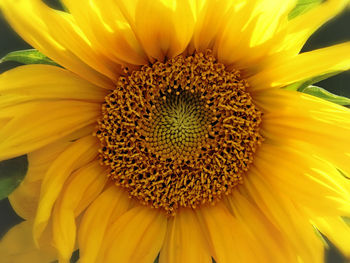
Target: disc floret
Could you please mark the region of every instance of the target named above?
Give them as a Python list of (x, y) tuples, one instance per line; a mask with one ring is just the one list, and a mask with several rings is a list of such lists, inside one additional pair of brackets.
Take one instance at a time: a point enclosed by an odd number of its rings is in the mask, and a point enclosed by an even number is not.
[(262, 114), (253, 103), (247, 90), (248, 84), (241, 76), (239, 71), (227, 71), (223, 64), (218, 63), (209, 51), (205, 54), (199, 53), (187, 57), (179, 56), (164, 63), (158, 62), (120, 78), (115, 89), (106, 98), (102, 110), (102, 117), (99, 121), (96, 135), (101, 143), (100, 156), (101, 162), (109, 168), (109, 176), (117, 185), (126, 189), (130, 195), (144, 204), (163, 209), (171, 215), (180, 207), (195, 207), (216, 201), (226, 194), (230, 193), (234, 186), (242, 183), (243, 176), (252, 162), (255, 151), (262, 141), (259, 131)]

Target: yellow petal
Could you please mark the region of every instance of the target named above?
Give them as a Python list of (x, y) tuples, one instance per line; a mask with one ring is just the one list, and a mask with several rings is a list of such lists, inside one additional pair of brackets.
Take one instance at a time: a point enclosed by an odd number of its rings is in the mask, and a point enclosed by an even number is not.
[(166, 58), (171, 58), (180, 54), (185, 50), (192, 37), (194, 26), (194, 19), (192, 10), (188, 0), (156, 0), (152, 1), (139, 1), (136, 7), (135, 14), (135, 31), (148, 56), (162, 61)]
[(69, 260), (74, 250), (76, 237), (76, 218), (99, 194), (102, 190), (107, 180), (106, 169), (100, 165), (99, 161), (94, 161), (76, 171), (71, 177), (65, 186), (60, 197), (56, 203), (54, 208), (52, 217), (53, 237), (53, 245), (58, 249), (61, 260)]
[(253, 76), (249, 79), (249, 82), (253, 91), (271, 88), (278, 88), (293, 83), (320, 75), (338, 71), (348, 70), (350, 67), (350, 42), (341, 44), (304, 53), (303, 53), (293, 57), (287, 57), (284, 61), (280, 61), (278, 64), (274, 64), (270, 67), (265, 68), (257, 74)]
[(279, 144), (292, 147), (302, 152), (307, 148), (309, 155), (314, 154), (329, 162), (348, 173), (349, 171), (349, 148), (350, 140), (349, 136), (350, 128), (350, 110), (346, 108), (310, 95), (297, 92), (282, 90), (272, 90), (264, 92), (259, 92), (254, 95), (255, 102), (264, 113), (264, 119), (262, 127), (262, 135), (270, 140), (275, 144)]
[(28, 170), (24, 179), (18, 187), (8, 197), (12, 207), (18, 215), (25, 219), (33, 220), (35, 216), (40, 194), (41, 184), (44, 177), (49, 167), (56, 158), (61, 153), (75, 140), (87, 135), (86, 132), (91, 134), (93, 128), (91, 129), (84, 128), (57, 141), (28, 154), (27, 153), (28, 163)]
[(45, 228), (51, 215), (52, 208), (62, 189), (65, 182), (73, 171), (85, 165), (93, 160), (96, 156), (98, 152), (98, 145), (95, 138), (91, 136), (87, 136), (75, 142), (62, 153), (57, 158), (52, 164), (46, 174), (42, 184), (40, 199), (34, 225), (34, 236), (36, 240), (38, 239)]
[[(339, 174), (339, 172), (332, 166), (313, 156), (310, 156), (309, 153), (298, 152), (289, 147), (268, 145), (270, 147), (262, 147), (258, 152), (254, 158), (254, 166), (260, 171), (264, 171), (267, 175), (264, 180), (272, 186), (284, 193), (284, 195), (292, 200), (302, 207), (306, 207), (319, 216), (332, 215), (345, 215), (350, 213), (350, 194), (346, 187), (350, 189), (350, 182)], [(277, 163), (271, 168), (271, 161)]]
[(40, 195), (41, 181), (27, 182), (29, 181), (24, 180), (8, 197), (12, 207), (17, 214), (24, 219), (33, 220), (35, 215)]
[(230, 214), (226, 207), (225, 207), (220, 203), (214, 206), (206, 207), (196, 210), (196, 213), (200, 223), (202, 230), (205, 234), (209, 245), (211, 254), (216, 261), (221, 263), (242, 262), (254, 262), (256, 258), (260, 258), (256, 253), (252, 247), (251, 237), (247, 233), (245, 228), (241, 225), (237, 219)]
[(54, 249), (50, 245), (49, 241), (43, 244), (46, 244), (40, 250), (35, 246), (32, 234), (32, 221), (25, 221), (15, 226), (7, 232), (0, 242), (1, 263), (13, 263), (46, 262), (51, 262), (56, 259), (56, 255)]
[(320, 238), (316, 234), (306, 214), (300, 212), (300, 210), (293, 201), (284, 195), (284, 192), (270, 185), (264, 178), (267, 173), (258, 170), (254, 167), (251, 167), (249, 173), (246, 177), (244, 183), (243, 188), (255, 204), (271, 223), (281, 232), (282, 236), (286, 238), (288, 243), (291, 248), (293, 254), (302, 262), (323, 262), (323, 254), (324, 246)]
[(80, 252), (80, 262), (85, 263), (93, 263), (97, 261), (99, 251), (104, 242), (104, 238), (109, 229), (110, 225), (118, 218), (128, 210), (130, 206), (130, 200), (125, 192), (114, 185), (112, 185), (102, 193), (91, 205), (84, 214), (78, 234), (78, 240)]
[[(212, 49), (217, 35), (221, 25), (227, 22), (227, 19), (232, 12), (228, 12), (232, 9), (232, 5), (237, 4), (233, 1), (227, 0), (218, 0), (214, 1), (202, 1), (204, 2), (202, 6), (200, 4), (197, 8), (197, 17), (196, 24), (194, 32), (193, 41), (194, 46), (197, 51), (205, 52), (208, 49)], [(215, 10), (215, 12), (212, 11)]]
[(254, 12), (258, 17), (256, 24), (253, 30), (250, 43), (250, 46), (254, 47), (259, 45), (274, 37), (274, 36), (278, 31), (280, 26), (285, 24), (283, 23), (287, 21), (289, 12), (296, 6), (297, 2), (296, 0), (291, 0), (281, 1), (277, 2), (273, 0), (263, 0), (258, 2), (257, 6), (254, 11)]
[(0, 130), (0, 137), (3, 138), (0, 144), (0, 160), (7, 159), (28, 153), (46, 145), (75, 131), (96, 121), (100, 113), (100, 105), (93, 103), (74, 101), (34, 101), (4, 108), (0, 112), (0, 118), (10, 118), (11, 120), (7, 122), (5, 126)]
[(336, 247), (340, 249), (343, 254), (348, 258), (350, 257), (350, 229), (348, 225), (344, 222), (342, 218), (338, 217), (328, 217), (324, 218), (320, 217), (312, 220), (314, 224), (320, 232), (326, 236)]
[(108, 232), (103, 242), (103, 249), (105, 252), (102, 262), (110, 263), (115, 262), (126, 263), (130, 262), (151, 263), (155, 260), (163, 244), (166, 231), (167, 220), (164, 214), (157, 210), (142, 206), (138, 206), (130, 210), (121, 216), (109, 227)]
[(20, 0), (15, 2), (12, 0), (2, 0), (0, 7), (4, 14), (6, 19), (21, 37), (32, 46), (39, 50), (58, 63), (73, 72), (93, 83), (101, 87), (112, 88), (113, 84), (111, 80), (115, 80), (118, 76), (119, 67), (94, 50), (90, 42), (75, 23), (74, 19), (70, 14), (58, 11), (50, 8), (40, 0)]
[(246, 229), (249, 229), (247, 234), (252, 236), (252, 241), (254, 244), (254, 254), (259, 253), (259, 260), (269, 262), (297, 262), (295, 252), (291, 250), (289, 239), (282, 235), (277, 226), (274, 226), (272, 222), (267, 219), (256, 205), (247, 197), (242, 194), (238, 191), (234, 191), (232, 195), (227, 198), (228, 207), (232, 210), (232, 212)]
[(207, 242), (199, 227), (199, 223), (193, 210), (189, 209), (183, 209), (178, 211), (175, 217), (168, 219), (168, 224), (166, 237), (160, 253), (159, 262), (162, 263), (176, 263), (180, 262), (185, 263), (190, 263), (194, 262), (199, 263), (211, 263), (212, 261)]
[(279, 43), (279, 49), (287, 50), (293, 54), (299, 53), (302, 48), (311, 35), (326, 22), (341, 12), (349, 1), (347, 0), (326, 0), (321, 4), (306, 13), (301, 15), (294, 19), (289, 22), (286, 29), (288, 33), (283, 43)]
[(95, 86), (68, 71), (61, 68), (47, 65), (27, 65), (15, 68), (0, 75), (0, 107), (8, 106), (33, 100), (54, 99), (70, 99), (95, 102), (103, 102), (106, 95), (106, 90)]
[(280, 28), (286, 23), (289, 11), (295, 6), (295, 0), (282, 1), (266, 0), (260, 0), (256, 1), (238, 1), (235, 7), (228, 14), (217, 37), (215, 45), (215, 49), (219, 61), (227, 65), (234, 64), (238, 68), (246, 67), (248, 62), (254, 67), (261, 58), (266, 55), (276, 41), (275, 38), (279, 36)]
[(69, 145), (73, 143), (77, 140), (88, 135), (92, 134), (95, 128), (95, 125), (89, 125), (70, 134), (58, 140), (39, 149), (34, 151), (27, 154), (29, 166), (28, 171), (25, 178), (26, 181), (31, 182), (41, 180), (44, 178), (46, 172), (51, 164)]
[(63, 2), (75, 19), (82, 30), (87, 35), (93, 46), (95, 46), (108, 57), (116, 61), (138, 65), (147, 64), (147, 57), (144, 52), (142, 47), (135, 36), (135, 35), (131, 26), (119, 7), (119, 3), (115, 1), (107, 0), (78, 1), (74, 0), (64, 0)]

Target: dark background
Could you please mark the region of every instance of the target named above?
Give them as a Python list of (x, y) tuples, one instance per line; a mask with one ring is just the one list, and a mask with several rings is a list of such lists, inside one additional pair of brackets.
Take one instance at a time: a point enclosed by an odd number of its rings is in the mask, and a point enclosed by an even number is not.
[[(346, 41), (350, 41), (350, 11), (349, 9), (325, 25), (312, 36), (304, 47), (303, 51), (307, 51), (340, 43)], [(27, 44), (13, 32), (0, 15), (0, 58), (12, 51), (23, 49), (32, 48)], [(317, 85), (322, 87), (336, 94), (344, 96), (350, 97), (350, 72), (346, 72), (330, 78), (321, 82)], [(21, 220), (13, 211), (7, 199), (0, 201), (0, 239), (10, 227), (20, 222)], [(326, 250), (326, 257), (329, 263), (341, 263), (346, 262), (342, 256), (338, 252), (332, 245), (330, 250)], [(20, 64), (9, 62), (0, 64), (0, 73), (1, 73)]]

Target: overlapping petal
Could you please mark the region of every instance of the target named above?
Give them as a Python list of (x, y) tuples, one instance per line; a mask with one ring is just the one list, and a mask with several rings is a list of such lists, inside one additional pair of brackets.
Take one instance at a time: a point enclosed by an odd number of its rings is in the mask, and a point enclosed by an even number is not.
[(39, 100), (43, 100), (66, 99), (101, 103), (106, 95), (107, 91), (96, 86), (80, 78), (76, 75), (64, 69), (58, 67), (46, 65), (27, 65), (15, 68), (0, 75), (0, 92), (1, 96), (0, 101), (0, 107), (4, 107), (14, 105), (25, 102)]
[[(313, 240), (300, 247), (301, 241), (295, 233), (299, 229), (304, 229), (302, 235), (311, 239), (315, 237), (314, 230), (310, 227), (310, 222), (322, 233), (331, 237), (332, 241), (336, 242), (347, 255), (349, 250), (338, 240), (346, 240), (347, 227), (340, 217), (350, 214), (350, 181), (337, 168), (348, 170), (349, 156), (348, 152), (349, 138), (349, 123), (350, 111), (346, 108), (305, 94), (283, 90), (273, 90), (253, 94), (256, 101), (265, 112), (262, 130), (265, 141), (255, 156), (254, 163), (242, 187), (254, 202), (279, 229), (288, 237), (295, 250), (303, 254), (302, 257), (309, 261), (316, 257), (318, 253), (310, 254), (316, 246), (313, 245), (306, 249)], [(285, 228), (281, 220), (290, 221)]]
[(159, 0), (155, 1), (138, 1), (135, 8), (135, 31), (150, 60), (156, 59), (162, 61), (166, 58), (171, 58), (184, 52), (192, 37), (195, 23), (194, 16), (189, 0), (170, 0), (166, 1)]
[[(130, 16), (134, 17), (135, 10), (133, 7), (133, 1), (91, 0), (93, 1), (69, 0), (62, 1), (74, 17), (78, 25), (91, 42), (93, 46), (96, 46), (103, 54), (117, 63), (126, 64), (132, 64), (139, 65), (147, 63), (147, 56), (134, 31), (134, 27), (130, 20)], [(131, 7), (129, 12), (124, 10), (123, 5)]]
[(23, 39), (35, 48), (39, 50), (59, 64), (77, 74), (82, 78), (102, 87), (108, 88), (112, 87), (120, 72), (120, 67), (99, 52), (86, 37), (81, 30), (76, 24), (74, 17), (70, 14), (52, 9), (47, 6), (40, 0), (21, 0), (17, 1), (7, 0), (1, 0), (0, 6), (7, 20)]
[(74, 171), (92, 161), (96, 157), (98, 146), (95, 138), (90, 135), (80, 139), (75, 142), (63, 152), (59, 155), (49, 168), (46, 174), (42, 184), (39, 204), (34, 223), (34, 236), (37, 241), (38, 239), (46, 227), (50, 218), (53, 206), (60, 194), (66, 181), (72, 173)]
[(286, 28), (287, 34), (285, 38), (282, 42), (276, 43), (277, 50), (282, 50), (287, 51), (291, 54), (295, 55), (299, 53), (303, 46), (312, 34), (319, 28), (329, 20), (344, 10), (349, 1), (347, 0), (327, 0), (322, 3), (311, 10), (295, 18), (289, 22)]
[(345, 43), (304, 53), (298, 55), (293, 57), (287, 57), (277, 63), (270, 64), (249, 79), (253, 92), (257, 90), (262, 90), (272, 88), (278, 88), (286, 86), (289, 84), (308, 79), (317, 76), (329, 73), (348, 70), (350, 67), (350, 42)]
[(0, 131), (1, 138), (3, 138), (0, 144), (0, 159), (2, 160), (25, 154), (40, 148), (77, 130), (94, 122), (99, 114), (100, 108), (98, 104), (84, 102), (61, 100), (63, 101), (37, 101), (25, 103), (18, 105), (14, 105), (1, 109), (0, 118), (7, 121)]
[[(242, 190), (243, 186), (226, 198), (225, 203), (234, 217), (236, 217), (240, 224), (248, 230), (246, 235), (250, 235), (252, 244), (254, 243), (253, 250), (249, 253), (253, 254), (260, 253), (261, 261), (272, 262), (270, 261), (282, 262), (284, 261), (289, 262), (293, 262), (297, 259), (295, 253), (290, 249), (289, 242), (275, 224), (272, 223), (260, 210), (257, 204), (252, 201), (251, 197)], [(274, 253), (263, 253), (260, 251), (274, 251)]]
[(106, 183), (107, 179), (106, 169), (100, 165), (98, 161), (94, 161), (74, 172), (69, 181), (65, 185), (61, 195), (60, 196), (55, 205), (52, 216), (53, 238), (53, 243), (59, 252), (60, 254), (60, 258), (64, 261), (68, 261), (75, 248), (76, 234), (76, 217), (83, 211), (84, 211), (91, 202), (96, 199), (102, 190)]
[(5, 263), (12, 263), (45, 262), (50, 262), (56, 259), (56, 255), (55, 251), (52, 246), (51, 248), (49, 236), (45, 237), (42, 241), (43, 246), (39, 250), (36, 246), (33, 239), (32, 231), (33, 221), (25, 221), (10, 229), (2, 239), (0, 243), (0, 253), (2, 258), (1, 261)]
[(280, 1), (262, 0), (260, 1), (239, 1), (227, 16), (220, 32), (217, 37), (214, 49), (217, 53), (218, 60), (226, 65), (233, 65), (240, 68), (254, 68), (256, 63), (268, 54), (271, 48), (272, 44), (276, 42), (280, 37), (281, 27), (287, 23), (287, 15), (297, 2), (292, 0), (286, 1)]
[[(267, 146), (262, 148), (256, 156), (254, 164), (257, 170), (266, 172), (269, 176), (265, 176), (264, 179), (267, 183), (279, 190), (286, 196), (301, 206), (306, 207), (315, 214), (326, 216), (335, 216), (346, 215), (350, 213), (350, 194), (349, 190), (350, 183), (332, 166), (326, 163), (314, 156), (310, 156), (306, 153), (298, 152), (285, 146)], [(273, 159), (277, 164), (272, 167), (271, 162)], [(322, 202), (319, 201), (321, 195), (322, 197)], [(299, 166), (294, 166), (296, 162)]]
[(108, 232), (108, 229), (112, 224), (117, 219), (131, 208), (132, 203), (125, 192), (117, 188), (113, 185), (111, 185), (93, 202), (84, 215), (79, 229), (78, 238), (80, 253), (80, 261), (83, 263), (95, 263), (101, 256), (101, 250), (105, 236)]
[(27, 154), (28, 162), (28, 172), (18, 188), (8, 196), (10, 202), (12, 207), (18, 215), (27, 220), (33, 220), (35, 216), (39, 200), (42, 181), (48, 169), (55, 159), (75, 140), (87, 135), (87, 134), (92, 132), (92, 127), (86, 127), (46, 146), (45, 146), (33, 152)]
[(183, 209), (172, 218), (168, 219), (167, 233), (164, 242), (164, 244), (160, 252), (159, 263), (176, 263), (180, 262), (189, 263), (193, 262), (204, 263), (212, 263), (207, 241), (200, 227), (194, 211), (190, 209)]
[(225, 263), (234, 262), (252, 262), (257, 258), (263, 262), (268, 262), (261, 247), (254, 247), (256, 243), (254, 241), (247, 231), (247, 228), (236, 218), (231, 215), (226, 207), (222, 204), (218, 204), (210, 207), (205, 207), (196, 211), (199, 222), (203, 232), (205, 233), (209, 245), (210, 253), (217, 262)]
[(101, 89), (90, 83), (63, 69), (51, 66), (41, 65), (30, 65), (16, 68), (0, 75), (0, 119), (2, 122), (0, 134), (3, 139), (0, 144), (1, 153), (0, 159), (7, 159), (34, 151), (44, 146), (85, 127), (95, 122), (100, 112), (100, 103), (105, 95), (105, 90)]
[(343, 170), (348, 174), (349, 154), (348, 144), (350, 144), (348, 135), (350, 130), (350, 110), (346, 108), (306, 94), (284, 90), (273, 90), (265, 92), (261, 92), (254, 94), (254, 98), (259, 107), (265, 112), (262, 128), (263, 136), (275, 144), (283, 145), (286, 147), (291, 147), (302, 152), (308, 148), (308, 155), (315, 155), (321, 158), (325, 162), (331, 163), (336, 167)]
[(343, 218), (339, 217), (320, 217), (316, 218), (313, 218), (312, 222), (319, 231), (323, 234), (334, 244), (339, 248), (344, 255), (348, 258), (350, 257), (350, 248), (348, 245), (350, 241), (350, 229), (348, 225), (344, 222)]
[(133, 208), (121, 216), (111, 224), (105, 237), (102, 246), (101, 261), (106, 263), (119, 262), (130, 262), (153, 263), (162, 247), (166, 232), (167, 219), (165, 215), (156, 210), (141, 206), (138, 206)]
[(323, 248), (324, 246), (321, 240), (315, 233), (315, 231), (311, 225), (306, 219), (305, 214), (300, 212), (296, 207), (292, 200), (263, 180), (262, 172), (252, 167), (249, 172), (249, 177), (246, 177), (243, 189), (247, 191), (247, 194), (251, 200), (274, 226), (275, 226), (287, 240), (289, 248), (296, 257), (302, 260), (302, 262), (322, 262), (323, 258)]

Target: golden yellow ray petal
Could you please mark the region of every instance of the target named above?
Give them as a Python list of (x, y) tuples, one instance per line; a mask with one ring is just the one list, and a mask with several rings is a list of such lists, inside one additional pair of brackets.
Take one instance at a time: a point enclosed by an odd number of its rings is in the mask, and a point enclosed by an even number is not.
[[(99, 194), (102, 190), (107, 180), (106, 169), (100, 165), (99, 161), (96, 160), (81, 168), (72, 174), (69, 181), (65, 184), (64, 188), (60, 197), (57, 201), (54, 208), (52, 216), (53, 238), (53, 244), (57, 249), (60, 255), (60, 259), (68, 261), (70, 258), (74, 250), (76, 237), (76, 218)], [(79, 204), (84, 204), (79, 206)]]
[(279, 50), (287, 50), (293, 54), (298, 54), (306, 42), (313, 33), (325, 23), (332, 18), (342, 11), (343, 11), (349, 1), (347, 0), (326, 0), (328, 1), (323, 1), (323, 3), (304, 14), (297, 17), (289, 22), (286, 28), (287, 32), (288, 32), (286, 37), (282, 43), (279, 43)]
[(92, 44), (95, 46), (108, 57), (117, 62), (128, 63), (138, 65), (147, 64), (147, 58), (128, 21), (119, 8), (118, 1), (106, 0), (79, 1), (75, 0), (63, 0), (64, 4), (70, 11), (79, 26), (88, 37)]
[(66, 180), (68, 179), (72, 172), (92, 161), (96, 156), (98, 152), (98, 144), (95, 138), (91, 135), (89, 135), (76, 141), (63, 152), (59, 155), (49, 168), (42, 183), (40, 199), (34, 224), (34, 236), (36, 241), (38, 239), (46, 227), (49, 219), (51, 215), (51, 211), (55, 202), (59, 196)]
[(171, 58), (180, 54), (185, 50), (192, 37), (194, 26), (194, 17), (190, 4), (188, 0), (170, 0), (166, 1), (160, 0), (156, 0), (152, 1), (138, 1), (135, 12), (135, 31), (145, 51), (150, 58), (154, 58), (162, 61), (166, 58)]
[[(237, 4), (233, 1), (227, 0), (218, 0), (216, 1), (204, 1), (196, 7), (196, 18), (197, 16), (194, 32), (193, 39), (193, 43), (195, 50), (199, 51), (204, 52), (208, 49), (212, 49), (217, 35), (220, 28), (221, 24), (226, 22), (227, 15), (228, 17), (233, 4)], [(215, 10), (215, 12), (212, 11)]]
[(155, 260), (163, 244), (167, 226), (167, 218), (163, 213), (157, 210), (142, 206), (137, 206), (119, 217), (108, 229), (108, 233), (104, 239), (102, 244), (104, 252), (102, 262), (110, 263), (117, 262), (129, 262), (150, 263)]
[(69, 100), (63, 100), (61, 101), (35, 101), (7, 107), (0, 110), (0, 119), (10, 119), (0, 131), (0, 136), (2, 139), (0, 143), (0, 160), (7, 159), (22, 155), (40, 148), (75, 131), (96, 121), (100, 113), (100, 104)]
[(256, 24), (253, 30), (251, 39), (250, 46), (257, 46), (265, 42), (269, 39), (273, 38), (277, 33), (281, 24), (283, 25), (288, 19), (288, 15), (295, 6), (297, 4), (297, 0), (293, 0), (281, 1), (277, 2), (273, 0), (264, 0), (258, 1), (257, 8), (253, 11), (259, 18), (256, 22)]
[(12, 207), (17, 214), (24, 219), (30, 220), (34, 219), (39, 199), (40, 195), (41, 181), (27, 182), (29, 181), (24, 180), (8, 197)]
[(95, 102), (103, 102), (105, 96), (107, 91), (96, 86), (84, 80), (64, 69), (57, 67), (46, 65), (28, 65), (15, 68), (0, 75), (0, 92), (1, 96), (0, 101), (0, 107), (10, 106), (16, 104), (34, 100), (53, 99), (70, 99)]
[(237, 68), (247, 67), (247, 62), (256, 61), (266, 54), (273, 46), (275, 42), (274, 38), (279, 34), (280, 28), (287, 22), (287, 15), (291, 9), (295, 6), (295, 0), (285, 1), (261, 0), (257, 1), (240, 1), (231, 11), (227, 16), (224, 23), (218, 34), (214, 49), (217, 53), (218, 60), (226, 65), (234, 64)]
[(349, 136), (350, 128), (350, 110), (346, 108), (310, 95), (304, 94), (297, 92), (282, 90), (272, 90), (264, 92), (259, 92), (253, 95), (256, 103), (264, 113), (264, 119), (262, 129), (263, 136), (276, 144), (281, 144), (292, 147), (302, 152), (306, 147), (309, 154), (314, 154), (324, 160), (332, 163), (338, 168), (343, 169), (347, 174), (349, 171), (349, 150), (350, 140)]
[(57, 157), (60, 154), (71, 144), (75, 141), (79, 139), (88, 135), (92, 134), (95, 128), (95, 125), (89, 125), (72, 133), (65, 137), (34, 151), (27, 154), (28, 162), (29, 164), (28, 171), (25, 178), (26, 181), (31, 182), (43, 179), (47, 170), (51, 164)]
[(167, 232), (164, 244), (161, 250), (159, 260), (160, 263), (176, 263), (181, 262), (186, 263), (190, 263), (194, 262), (199, 263), (211, 263), (212, 261), (207, 242), (199, 226), (195, 213), (192, 209), (182, 209), (173, 217), (168, 220)]
[(42, 180), (49, 166), (58, 155), (68, 146), (69, 142), (62, 142), (61, 140), (51, 145), (44, 147), (51, 150), (49, 155), (45, 155), (45, 157), (37, 157), (42, 154), (36, 154), (42, 150), (40, 150), (28, 155), (28, 160), (29, 164), (28, 171), (24, 179), (21, 183), (8, 197), (12, 207), (17, 214), (21, 217), (28, 220), (33, 220), (35, 216), (37, 207), (39, 200)]
[[(254, 165), (260, 171), (264, 171), (267, 175), (265, 181), (272, 186), (284, 193), (284, 195), (295, 202), (302, 207), (306, 207), (315, 214), (321, 216), (331, 215), (329, 216), (346, 215), (350, 213), (350, 195), (349, 190), (350, 182), (340, 175), (338, 171), (332, 166), (313, 156), (310, 156), (309, 153), (298, 152), (289, 147), (268, 145), (270, 147), (261, 147), (254, 159)], [(272, 160), (276, 163), (272, 168), (271, 165)]]
[(255, 204), (250, 201), (248, 197), (243, 196), (239, 191), (234, 191), (231, 196), (227, 197), (227, 203), (233, 214), (248, 230), (248, 234), (252, 236), (252, 241), (256, 250), (259, 251), (259, 260), (269, 262), (296, 262), (297, 259), (289, 244), (288, 238), (284, 237), (278, 229), (278, 227), (274, 226), (272, 222), (267, 219)]
[(33, 152), (27, 154), (28, 162), (28, 171), (22, 183), (8, 197), (12, 207), (18, 215), (25, 219), (35, 220), (34, 219), (40, 195), (40, 190), (42, 181), (49, 167), (59, 154), (65, 150), (75, 140), (92, 132), (93, 127), (86, 127), (57, 141), (41, 148)]
[(236, 48), (240, 47), (242, 52), (246, 54), (249, 47), (248, 42), (251, 37), (253, 28), (254, 28), (254, 23), (256, 19), (253, 15), (253, 11), (256, 6), (257, 2), (253, 1), (248, 2), (243, 2), (239, 3), (243, 6), (238, 5), (231, 9), (226, 18), (219, 31), (215, 41), (214, 52), (217, 53), (217, 57), (220, 62), (226, 65), (233, 64), (236, 60), (238, 58)]
[(40, 250), (36, 247), (33, 239), (32, 232), (32, 228), (33, 224), (32, 221), (25, 221), (15, 226), (7, 232), (0, 242), (1, 263), (13, 263), (46, 262), (50, 262), (56, 260), (56, 255), (55, 250), (51, 247), (48, 238)]
[(99, 196), (105, 187), (107, 182), (107, 173), (105, 169), (104, 170), (104, 171), (99, 174), (95, 181), (86, 188), (82, 198), (80, 200), (76, 207), (75, 212), (76, 215), (80, 215), (83, 211), (85, 211), (88, 206)]
[(350, 258), (350, 229), (348, 225), (344, 222), (342, 218), (338, 217), (324, 217), (326, 218), (318, 217), (320, 218), (311, 219), (313, 223), (321, 233), (325, 235), (336, 247), (340, 249), (343, 254), (348, 258)]
[(211, 253), (216, 262), (226, 263), (235, 262), (253, 262), (257, 257), (260, 259), (258, 255), (260, 251), (254, 248), (254, 243), (251, 236), (247, 231), (246, 227), (241, 224), (238, 219), (232, 216), (228, 210), (221, 202), (213, 206), (204, 207), (196, 210), (196, 214), (203, 232), (204, 232), (208, 242)]
[(93, 263), (97, 261), (100, 249), (104, 242), (104, 238), (111, 224), (129, 209), (131, 203), (126, 192), (125, 192), (114, 185), (112, 185), (102, 193), (90, 206), (85, 213), (78, 231), (78, 240), (80, 252), (80, 263)]
[(74, 19), (70, 14), (51, 9), (39, 0), (20, 0), (15, 2), (11, 0), (2, 0), (0, 7), (4, 14), (7, 20), (23, 39), (31, 45), (45, 54), (59, 64), (91, 82), (99, 86), (107, 88), (112, 88), (113, 84), (112, 80), (116, 80), (120, 71), (120, 66), (114, 64), (106, 57), (94, 50), (90, 42), (75, 23)]
[(242, 188), (266, 217), (281, 233), (285, 238), (298, 260), (304, 262), (323, 262), (323, 254), (324, 246), (320, 238), (316, 234), (307, 216), (299, 211), (299, 210), (291, 200), (287, 198), (282, 191), (273, 187), (264, 181), (267, 174), (259, 170), (252, 166), (245, 179), (244, 184)]
[(255, 75), (249, 78), (249, 84), (250, 82), (252, 92), (272, 88), (279, 88), (295, 82), (303, 80), (331, 72), (348, 70), (350, 67), (350, 42), (345, 42), (347, 43), (340, 44), (325, 48), (303, 53), (293, 57), (287, 57), (279, 62), (278, 64), (274, 64), (270, 67), (266, 67)]

